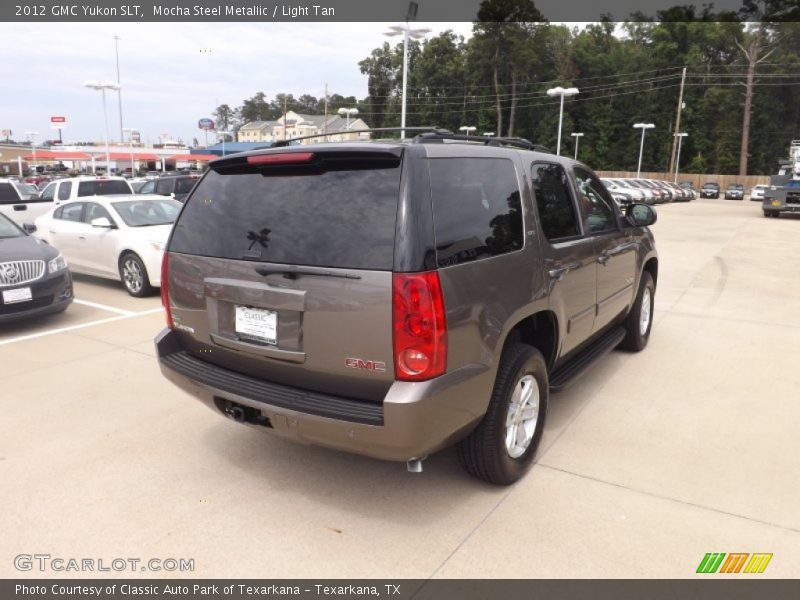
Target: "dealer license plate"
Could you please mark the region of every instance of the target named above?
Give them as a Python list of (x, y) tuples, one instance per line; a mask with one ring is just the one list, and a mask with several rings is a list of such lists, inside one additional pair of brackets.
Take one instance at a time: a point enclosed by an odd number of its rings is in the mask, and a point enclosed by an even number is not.
[(277, 344), (277, 312), (263, 309), (236, 305), (235, 310), (235, 332), (242, 339), (273, 345)]
[(31, 287), (24, 287), (15, 289), (3, 291), (2, 293), (3, 303), (8, 304), (30, 301), (32, 300)]

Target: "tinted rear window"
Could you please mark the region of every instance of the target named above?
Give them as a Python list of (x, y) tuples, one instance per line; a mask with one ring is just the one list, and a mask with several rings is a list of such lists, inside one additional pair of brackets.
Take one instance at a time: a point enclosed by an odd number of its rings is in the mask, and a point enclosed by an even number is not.
[(185, 194), (189, 193), (194, 185), (198, 180), (194, 178), (190, 178), (186, 179), (181, 179), (176, 182), (175, 193), (180, 194)]
[(393, 265), (395, 226), (400, 184), (399, 160), (374, 168), (355, 170), (329, 170), (321, 173), (264, 175), (244, 170), (229, 175), (211, 171), (199, 183), (176, 223), (169, 249), (173, 252), (230, 259), (357, 269), (391, 270)]
[(131, 194), (131, 190), (126, 181), (112, 180), (98, 180), (94, 181), (83, 181), (78, 184), (78, 197), (97, 195), (124, 194)]

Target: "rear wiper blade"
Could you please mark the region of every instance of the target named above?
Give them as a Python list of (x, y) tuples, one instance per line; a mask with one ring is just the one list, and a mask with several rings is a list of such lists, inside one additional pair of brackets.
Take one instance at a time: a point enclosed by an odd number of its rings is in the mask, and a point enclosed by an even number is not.
[(255, 267), (256, 272), (263, 276), (274, 274), (283, 274), (284, 278), (295, 279), (300, 275), (307, 275), (339, 278), (352, 279), (361, 279), (361, 276), (350, 274), (333, 272), (319, 267), (303, 266), (262, 266)]

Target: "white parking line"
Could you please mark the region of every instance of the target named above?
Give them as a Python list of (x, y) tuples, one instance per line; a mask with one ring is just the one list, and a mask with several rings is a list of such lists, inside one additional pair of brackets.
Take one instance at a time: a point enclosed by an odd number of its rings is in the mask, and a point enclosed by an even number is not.
[(27, 335), (20, 336), (0, 341), (0, 346), (2, 346), (14, 343), (77, 330), (131, 318), (162, 312), (164, 308), (157, 308), (144, 311), (127, 314), (89, 322), (50, 330)]
[(76, 299), (73, 300), (74, 303), (91, 307), (123, 315), (132, 315), (136, 312), (128, 310), (120, 309), (106, 305), (84, 300)]

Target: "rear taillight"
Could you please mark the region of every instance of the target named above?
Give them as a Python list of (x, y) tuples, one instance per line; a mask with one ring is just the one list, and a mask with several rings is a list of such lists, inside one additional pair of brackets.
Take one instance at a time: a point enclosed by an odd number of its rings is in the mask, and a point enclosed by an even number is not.
[(446, 324), (443, 299), (438, 272), (432, 272), (408, 274), (399, 273), (393, 274), (393, 314), (395, 378), (399, 380), (410, 381), (422, 381), (441, 375), (446, 371), (447, 349)]
[(171, 329), (173, 328), (173, 321), (171, 313), (171, 309), (169, 299), (168, 274), (168, 260), (169, 254), (165, 251), (163, 255), (161, 269), (161, 288), (160, 288), (162, 304), (165, 310), (167, 326)]

